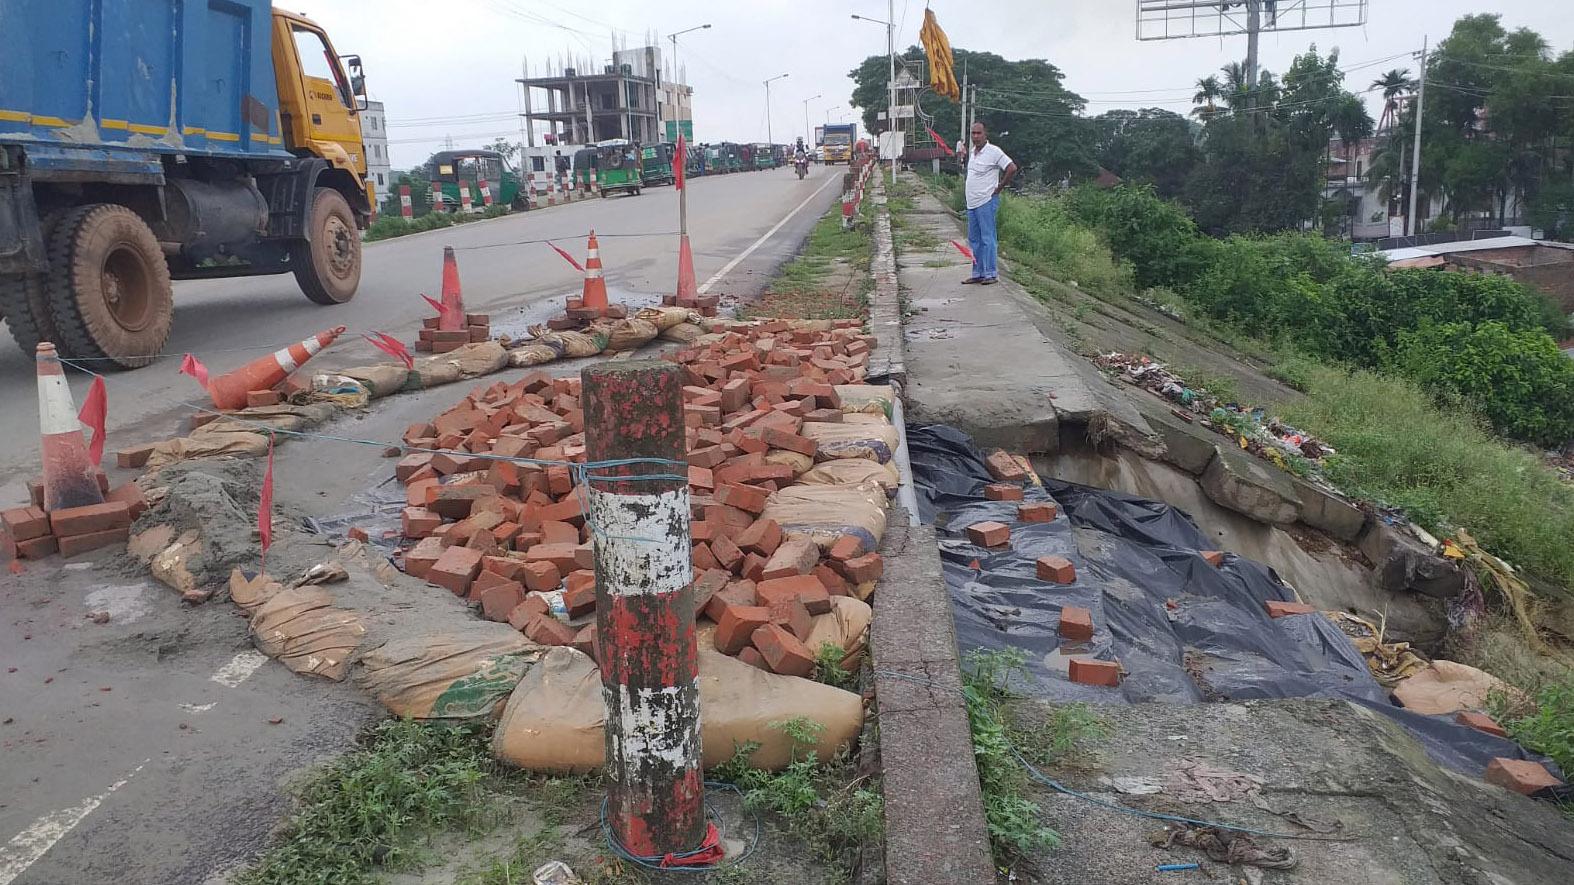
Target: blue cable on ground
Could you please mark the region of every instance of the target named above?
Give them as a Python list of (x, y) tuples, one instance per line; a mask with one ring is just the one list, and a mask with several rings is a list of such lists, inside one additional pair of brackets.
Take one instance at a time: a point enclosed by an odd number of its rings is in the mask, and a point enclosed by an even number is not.
[[(633, 854), (616, 838), (607, 819), (607, 797), (601, 803), (600, 824), (604, 838), (614, 854), (623, 860), (643, 868), (665, 872), (686, 873), (709, 873), (739, 865), (751, 855), (762, 839), (762, 824), (758, 812), (748, 812), (754, 823), (754, 838), (739, 855), (724, 862), (707, 866), (686, 867), (682, 866), (662, 866), (663, 856), (647, 857)], [(741, 790), (734, 784), (707, 781), (703, 784), (707, 789), (728, 790), (737, 794), (745, 812), (747, 807)], [(708, 849), (701, 848), (693, 851), (675, 853), (670, 856), (680, 860), (702, 853)], [(707, 807), (706, 818), (717, 825), (718, 833), (721, 832), (719, 816)]]

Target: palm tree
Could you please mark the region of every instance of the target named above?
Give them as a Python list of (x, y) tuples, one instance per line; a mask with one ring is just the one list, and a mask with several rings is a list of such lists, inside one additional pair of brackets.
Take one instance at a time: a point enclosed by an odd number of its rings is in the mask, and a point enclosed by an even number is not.
[(1249, 91), (1246, 69), (1244, 65), (1238, 62), (1231, 62), (1220, 69), (1224, 76), (1224, 97), (1228, 106), (1233, 109), (1238, 110), (1245, 106)]
[(1409, 77), (1407, 70), (1393, 69), (1372, 82), (1370, 89), (1381, 89), (1385, 104), (1383, 113), (1378, 127), (1378, 131), (1386, 131), (1397, 122), (1398, 100), (1399, 96), (1415, 91), (1416, 82)]
[(1216, 100), (1223, 96), (1223, 89), (1217, 78), (1213, 76), (1208, 76), (1197, 81), (1196, 85), (1198, 90), (1192, 101), (1198, 106), (1192, 113), (1205, 121), (1210, 120), (1217, 111)]

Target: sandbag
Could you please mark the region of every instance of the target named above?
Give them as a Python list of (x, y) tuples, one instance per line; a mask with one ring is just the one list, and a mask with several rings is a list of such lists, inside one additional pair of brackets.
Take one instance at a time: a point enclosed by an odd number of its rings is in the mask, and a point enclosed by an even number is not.
[(254, 614), (260, 606), (284, 589), (283, 585), (263, 573), (248, 579), (237, 566), (232, 572), (228, 585), (230, 600), (240, 607), (249, 615)]
[(499, 371), (507, 364), (507, 351), (498, 341), (489, 341), (467, 344), (440, 356), (457, 365), (462, 377), (471, 378), (489, 374)]
[(1522, 693), (1497, 677), (1468, 665), (1446, 660), (1433, 660), (1430, 665), (1399, 682), (1392, 690), (1393, 696), (1408, 710), (1427, 715), (1450, 714), (1464, 710), (1485, 710), (1488, 696), (1496, 691), (1517, 700), (1523, 697)]
[(634, 350), (655, 339), (659, 331), (655, 324), (639, 318), (626, 318), (613, 324), (606, 330), (607, 340), (606, 349), (610, 351), (621, 351)]
[(659, 337), (663, 339), (683, 343), (689, 343), (694, 341), (705, 334), (705, 330), (700, 326), (690, 322), (684, 322), (662, 330)]
[(843, 413), (841, 422), (832, 423), (857, 424), (892, 425), (891, 419), (881, 412), (852, 412), (850, 413)]
[(527, 367), (539, 365), (551, 362), (561, 357), (561, 350), (543, 343), (532, 343), (509, 350), (509, 364), (514, 367)]
[(457, 363), (438, 357), (415, 360), (414, 368), (408, 372), (405, 390), (412, 391), (426, 389), (458, 382), (464, 377)]
[(366, 631), (357, 612), (332, 605), (332, 595), (320, 586), (305, 586), (280, 590), (256, 607), (250, 626), (254, 643), (260, 651), (298, 673), (321, 676), (338, 682), (346, 676), (350, 658)]
[(844, 413), (876, 413), (883, 414), (889, 419), (893, 415), (894, 389), (889, 385), (875, 385), (855, 384), (853, 385), (836, 385), (835, 389), (841, 402), (841, 408)]
[[(760, 744), (750, 760), (757, 768), (780, 769), (791, 760), (792, 742), (776, 725), (802, 716), (825, 725), (814, 748), (819, 759), (829, 759), (856, 737), (864, 722), (861, 696), (805, 679), (769, 673), (714, 650), (711, 628), (698, 632), (702, 749), (704, 767), (711, 768), (731, 760), (737, 747), (752, 741)], [(522, 679), (505, 705), (492, 739), (492, 754), (500, 760), (525, 769), (565, 772), (586, 772), (604, 764), (604, 708), (599, 670), (591, 658), (569, 647), (550, 648), (540, 662)]]
[(473, 718), (490, 716), (540, 657), (540, 649), (506, 624), (478, 620), (431, 632), (400, 637), (362, 655), (353, 681), (376, 697), (395, 716), (423, 719), (442, 718)]
[(854, 534), (864, 542), (865, 549), (877, 550), (886, 524), (887, 494), (877, 482), (853, 485), (795, 485), (773, 492), (768, 499), (762, 516), (777, 521), (785, 532), (805, 534), (823, 549), (828, 549), (842, 534)]
[(894, 427), (887, 424), (857, 423), (830, 423), (810, 422), (802, 425), (800, 435), (813, 440), (818, 444), (816, 460), (821, 462), (847, 458), (862, 458), (884, 463), (891, 461), (898, 444), (898, 436)]
[(210, 432), (205, 434), (166, 440), (155, 445), (145, 465), (147, 469), (153, 470), (184, 460), (225, 456), (256, 457), (265, 454), (268, 448), (268, 437), (262, 433), (242, 431)]
[(558, 348), (565, 358), (579, 358), (597, 355), (607, 348), (607, 337), (603, 334), (591, 332), (562, 331), (560, 332), (548, 332), (538, 337), (537, 342)]
[(858, 651), (867, 645), (868, 633), (872, 620), (872, 608), (867, 602), (847, 596), (831, 596), (832, 611), (813, 616), (813, 626), (805, 643), (812, 652), (818, 653), (823, 644), (831, 643), (846, 653)]
[(659, 333), (683, 323), (689, 322), (692, 315), (691, 311), (687, 308), (669, 306), (653, 307), (641, 308), (635, 315), (638, 319), (654, 324)]
[(402, 366), (389, 364), (358, 367), (340, 370), (336, 373), (352, 378), (365, 386), (373, 399), (380, 398), (403, 390), (408, 380), (409, 370)]
[(797, 452), (780, 449), (772, 449), (765, 454), (765, 461), (769, 464), (785, 465), (792, 468), (795, 476), (801, 476), (814, 466), (814, 458)]
[(834, 326), (834, 321), (829, 319), (810, 319), (794, 318), (786, 320), (790, 328), (795, 331), (816, 332), (830, 332)]
[(880, 463), (869, 459), (851, 458), (828, 461), (818, 464), (797, 478), (799, 482), (812, 485), (854, 485), (871, 482), (877, 483), (889, 494), (895, 491), (901, 482), (895, 463)]

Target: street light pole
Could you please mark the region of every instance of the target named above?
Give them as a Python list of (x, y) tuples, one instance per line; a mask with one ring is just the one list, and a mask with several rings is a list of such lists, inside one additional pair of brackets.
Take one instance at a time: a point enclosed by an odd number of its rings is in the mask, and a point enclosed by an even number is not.
[[(686, 152), (693, 147), (683, 135), (681, 114), (677, 121), (677, 138), (685, 147), (684, 155), (673, 157), (681, 165), (674, 173), (679, 198), (680, 226), (679, 272), (676, 293), (680, 306), (691, 307), (696, 305), (698, 293), (692, 259), (692, 251), (687, 230), (687, 217), (686, 200), (688, 188), (685, 178)], [(710, 29), (709, 23), (689, 28), (669, 35), (673, 43), (674, 77), (678, 76), (677, 36), (696, 30)]]
[[(673, 74), (675, 80), (679, 75), (678, 46), (677, 37), (693, 31), (712, 28), (711, 24), (707, 23), (669, 34), (669, 38), (672, 42), (673, 48)], [(683, 120), (681, 94), (675, 121), (677, 130), (681, 133)], [(689, 88), (688, 83), (681, 83), (685, 89)], [(690, 113), (692, 113), (692, 102), (690, 102)]]
[(773, 140), (771, 124), (770, 97), (770, 83), (776, 80), (788, 77), (790, 74), (785, 73), (764, 80), (767, 132), (767, 142), (771, 143)]
[(805, 146), (808, 147), (812, 141), (812, 130), (809, 123), (808, 107), (808, 103), (813, 100), (820, 98), (824, 94), (817, 94), (803, 100), (804, 108), (805, 132)]
[(889, 68), (888, 121), (888, 132), (892, 133), (893, 151), (890, 171), (894, 186), (897, 170), (897, 152), (894, 145), (895, 140), (896, 126), (894, 113), (896, 105), (894, 38), (895, 33), (894, 0), (888, 0), (888, 18), (887, 23)]

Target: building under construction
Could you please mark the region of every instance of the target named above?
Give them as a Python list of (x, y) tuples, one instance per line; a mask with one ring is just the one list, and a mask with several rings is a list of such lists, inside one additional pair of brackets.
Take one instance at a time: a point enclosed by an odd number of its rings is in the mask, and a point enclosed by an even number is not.
[(546, 144), (589, 144), (617, 137), (645, 144), (671, 139), (679, 127), (691, 133), (690, 89), (664, 74), (661, 49), (653, 45), (615, 51), (611, 62), (594, 71), (583, 65), (561, 65), (553, 75), (518, 79), (522, 91), (527, 145), (535, 147), (539, 129), (544, 129)]

